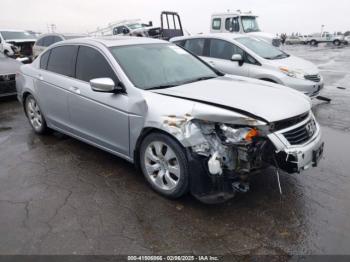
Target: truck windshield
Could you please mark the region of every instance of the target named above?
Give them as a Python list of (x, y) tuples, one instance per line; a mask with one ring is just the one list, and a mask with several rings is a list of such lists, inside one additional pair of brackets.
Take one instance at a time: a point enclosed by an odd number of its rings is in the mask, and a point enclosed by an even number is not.
[(122, 68), (132, 83), (138, 88), (146, 90), (167, 88), (188, 83), (204, 80), (217, 77), (218, 75), (215, 71), (197, 58), (180, 47), (172, 44), (142, 44), (139, 45), (111, 47), (110, 50), (116, 60)]
[(268, 43), (263, 40), (251, 37), (242, 37), (240, 38), (236, 38), (235, 40), (254, 52), (255, 53), (261, 57), (269, 60), (282, 59), (288, 57), (289, 57), (289, 55), (277, 48)]
[(251, 32), (260, 32), (259, 26), (258, 25), (257, 20), (255, 16), (242, 16), (242, 24), (244, 32), (248, 33)]
[(5, 40), (20, 39), (32, 39), (34, 38), (30, 33), (22, 31), (2, 31), (0, 32), (2, 36)]

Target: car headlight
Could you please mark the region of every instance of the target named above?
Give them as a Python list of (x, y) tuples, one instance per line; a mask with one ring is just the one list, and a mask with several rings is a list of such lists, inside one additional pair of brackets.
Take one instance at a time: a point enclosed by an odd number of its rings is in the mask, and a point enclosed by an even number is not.
[(302, 71), (292, 70), (291, 70), (286, 67), (280, 67), (279, 70), (283, 73), (290, 77), (296, 78), (299, 79), (305, 79), (305, 75)]
[(235, 128), (228, 126), (224, 124), (221, 124), (220, 127), (221, 130), (226, 139), (227, 142), (236, 143), (244, 142), (248, 142), (252, 141), (253, 138), (259, 136), (259, 131), (255, 128), (246, 127), (242, 128)]

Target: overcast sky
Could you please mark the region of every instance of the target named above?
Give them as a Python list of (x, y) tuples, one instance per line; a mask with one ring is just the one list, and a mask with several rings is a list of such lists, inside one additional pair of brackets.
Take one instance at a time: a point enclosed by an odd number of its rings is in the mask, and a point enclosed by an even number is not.
[(239, 9), (243, 11), (252, 11), (259, 15), (260, 28), (264, 31), (273, 33), (280, 32), (296, 32), (307, 33), (320, 32), (322, 23), (326, 26), (325, 30), (332, 32), (350, 30), (350, 0), (230, 0), (114, 0), (7, 0), (1, 0), (0, 28), (23, 29), (47, 32), (47, 24), (56, 24), (58, 32), (83, 33), (94, 30), (98, 27), (105, 27), (108, 23), (122, 19), (140, 18), (147, 22), (152, 20), (156, 26), (160, 24), (160, 12), (164, 10), (177, 11), (181, 15), (184, 28), (192, 34), (209, 31), (210, 17), (213, 12), (221, 12), (229, 9), (233, 11)]

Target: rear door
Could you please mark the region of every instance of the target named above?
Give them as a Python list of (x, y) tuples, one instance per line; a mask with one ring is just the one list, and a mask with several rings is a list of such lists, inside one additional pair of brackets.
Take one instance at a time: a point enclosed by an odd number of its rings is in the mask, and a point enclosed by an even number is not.
[(90, 80), (98, 78), (111, 78), (115, 83), (119, 82), (117, 76), (113, 69), (109, 60), (100, 50), (87, 46), (80, 46), (77, 58), (76, 67), (76, 79), (72, 87), (73, 89), (69, 96), (69, 104), (72, 126), (76, 135), (96, 145), (114, 152), (129, 156), (129, 125), (128, 102), (128, 96), (124, 94), (102, 93), (93, 91), (89, 83)]
[(68, 93), (70, 92), (71, 84), (74, 74), (76, 57), (78, 48), (78, 46), (68, 46), (60, 46), (52, 49), (42, 55), (40, 63), (40, 68), (36, 77), (36, 84), (39, 103), (49, 125), (64, 130), (70, 130), (70, 122), (68, 110)]

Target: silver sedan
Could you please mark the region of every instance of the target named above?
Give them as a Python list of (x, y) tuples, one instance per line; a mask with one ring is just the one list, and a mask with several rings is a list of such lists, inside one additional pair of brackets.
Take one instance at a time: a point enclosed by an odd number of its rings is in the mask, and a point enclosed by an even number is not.
[(175, 45), (164, 41), (144, 38), (118, 37), (112, 38), (77, 39), (58, 43), (45, 50), (31, 65), (23, 65), (17, 77), (18, 98), (22, 102), (29, 121), (36, 133), (43, 134), (52, 129), (66, 134), (123, 158), (139, 166), (151, 187), (160, 194), (170, 198), (179, 198), (189, 191), (200, 200), (208, 203), (224, 201), (232, 197), (238, 192), (246, 192), (249, 188), (249, 180), (255, 172), (272, 165), (291, 174), (316, 166), (322, 155), (323, 147), (320, 128), (311, 111), (310, 98), (289, 88), (262, 81), (222, 74), (195, 56)]

